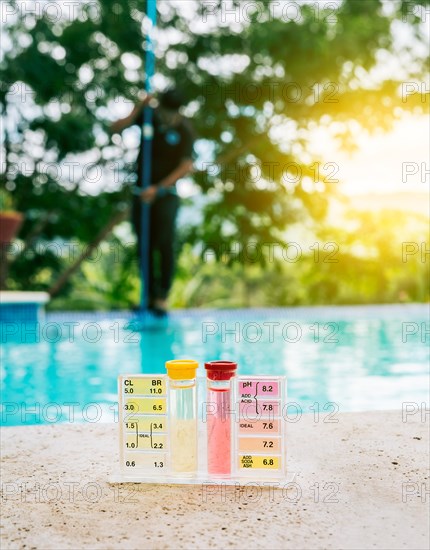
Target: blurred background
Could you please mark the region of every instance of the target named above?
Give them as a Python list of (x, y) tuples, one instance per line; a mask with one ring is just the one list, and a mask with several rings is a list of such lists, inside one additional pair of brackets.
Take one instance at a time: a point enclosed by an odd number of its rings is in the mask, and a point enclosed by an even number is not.
[[(172, 85), (180, 87), (188, 100), (183, 114), (191, 119), (197, 134), (195, 173), (178, 184), (183, 206), (179, 219), (178, 272), (170, 299), (172, 307), (244, 307), (429, 301), (429, 145), (428, 0), (356, 0), (305, 2), (159, 0), (154, 87), (159, 92)], [(132, 307), (140, 299), (136, 245), (128, 218), (140, 130), (131, 127), (120, 136), (109, 135), (111, 122), (129, 113), (143, 87), (147, 24), (145, 0), (101, 0), (88, 2), (2, 2), (1, 104), (2, 126), (0, 210), (24, 215), (17, 239), (3, 251), (2, 287), (11, 290), (46, 290), (52, 295), (48, 310), (105, 310)]]

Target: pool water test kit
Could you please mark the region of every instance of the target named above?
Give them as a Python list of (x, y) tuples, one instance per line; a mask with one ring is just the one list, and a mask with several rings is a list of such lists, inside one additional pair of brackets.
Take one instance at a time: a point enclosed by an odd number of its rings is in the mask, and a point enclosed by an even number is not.
[(112, 482), (137, 482), (194, 484), (211, 481), (222, 481), (228, 483), (282, 481), (287, 481), (286, 452), (286, 378), (282, 376), (237, 376), (237, 363), (226, 361), (213, 361), (205, 363), (206, 378), (196, 378), (197, 360), (172, 360), (166, 362), (166, 374), (143, 374), (123, 375), (119, 377), (119, 459), (120, 467)]

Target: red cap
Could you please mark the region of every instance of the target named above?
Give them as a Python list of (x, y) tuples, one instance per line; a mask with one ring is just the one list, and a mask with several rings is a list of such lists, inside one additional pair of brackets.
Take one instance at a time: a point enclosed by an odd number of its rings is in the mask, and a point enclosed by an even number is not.
[(237, 367), (237, 363), (229, 361), (218, 360), (216, 361), (205, 362), (205, 368), (207, 371), (207, 377), (212, 380), (230, 380), (235, 374)]

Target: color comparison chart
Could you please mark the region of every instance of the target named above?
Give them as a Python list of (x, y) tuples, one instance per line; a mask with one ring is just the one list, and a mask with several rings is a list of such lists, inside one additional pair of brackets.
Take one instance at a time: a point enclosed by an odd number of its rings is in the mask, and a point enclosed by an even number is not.
[(212, 361), (205, 364), (207, 378), (196, 378), (197, 362), (190, 360), (175, 360), (166, 362), (167, 375), (138, 374), (119, 376), (119, 472), (113, 481), (136, 481), (158, 483), (179, 483), (190, 484), (213, 480), (234, 483), (238, 481), (284, 481), (287, 477), (286, 450), (286, 378), (281, 376), (237, 376), (237, 364), (229, 361)]

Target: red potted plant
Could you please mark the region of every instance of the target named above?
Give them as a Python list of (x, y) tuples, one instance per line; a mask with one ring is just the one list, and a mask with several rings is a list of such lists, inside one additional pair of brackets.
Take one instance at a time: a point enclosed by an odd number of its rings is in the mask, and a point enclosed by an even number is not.
[(0, 188), (0, 289), (5, 291), (7, 284), (7, 276), (9, 264), (8, 259), (8, 252), (9, 246), (18, 233), (23, 221), (23, 215), (20, 213), (13, 210), (12, 198), (6, 190)]
[(13, 240), (16, 236), (23, 222), (23, 215), (20, 213), (13, 210), (12, 198), (6, 190), (2, 189), (0, 192), (0, 244), (4, 250)]

